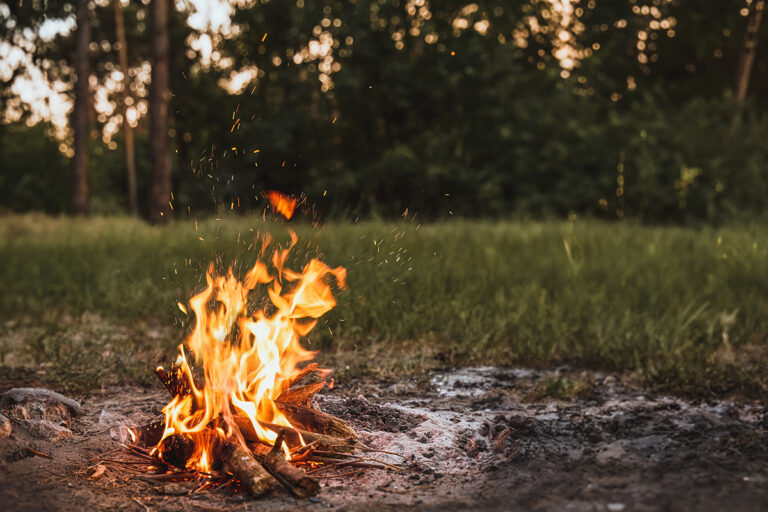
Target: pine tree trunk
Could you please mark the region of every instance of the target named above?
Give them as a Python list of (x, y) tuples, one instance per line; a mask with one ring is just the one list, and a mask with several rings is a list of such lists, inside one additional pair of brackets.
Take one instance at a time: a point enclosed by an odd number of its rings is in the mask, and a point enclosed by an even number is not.
[(149, 94), (150, 142), (152, 177), (150, 200), (150, 222), (157, 224), (167, 223), (170, 216), (171, 173), (168, 134), (169, 76), (169, 40), (168, 27), (170, 0), (152, 0), (151, 8), (152, 14), (151, 42), (152, 62), (152, 75)]
[(128, 106), (127, 101), (130, 96), (128, 74), (128, 66), (127, 43), (125, 32), (123, 9), (121, 0), (113, 0), (114, 11), (115, 13), (116, 35), (117, 42), (119, 47), (118, 51), (120, 68), (123, 74), (122, 84), (123, 90), (121, 97), (122, 106), (121, 111), (123, 119), (123, 128), (124, 138), (129, 208), (131, 215), (138, 216), (138, 205), (134, 137), (133, 130), (127, 119)]
[(87, 177), (89, 125), (88, 112), (88, 99), (90, 66), (89, 47), (91, 36), (91, 31), (87, 0), (78, 0), (76, 8), (76, 50), (75, 65), (76, 77), (73, 119), (74, 142), (72, 207), (74, 215), (88, 215), (88, 182)]
[(734, 88), (738, 100), (742, 101), (746, 99), (751, 73), (753, 68), (758, 40), (758, 36), (765, 4), (765, 0), (754, 0), (748, 17), (747, 26), (747, 31), (745, 36), (744, 43), (739, 60)]

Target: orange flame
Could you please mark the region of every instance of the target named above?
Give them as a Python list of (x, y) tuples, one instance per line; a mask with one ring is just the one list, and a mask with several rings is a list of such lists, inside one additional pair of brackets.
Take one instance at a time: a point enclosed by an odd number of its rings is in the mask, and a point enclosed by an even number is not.
[(276, 191), (265, 191), (265, 195), (269, 202), (272, 209), (283, 215), (286, 219), (290, 219), (294, 213), (297, 201), (296, 199)]
[[(316, 353), (303, 349), (299, 338), (308, 334), (321, 316), (336, 305), (328, 279), (332, 275), (340, 287), (345, 287), (346, 271), (343, 267), (332, 268), (314, 258), (299, 273), (286, 267), (287, 256), (297, 240), (296, 234), (291, 233), (291, 243), (286, 249), (275, 249), (271, 261), (274, 271), (258, 260), (241, 281), (236, 280), (230, 268), (226, 276), (216, 276), (212, 264), (207, 271), (207, 288), (190, 299), (189, 303), (195, 314), (195, 327), (188, 339), (180, 346), (176, 366), (185, 378), (191, 390), (189, 394), (176, 396), (164, 407), (165, 421), (164, 439), (174, 434), (181, 434), (192, 441), (195, 451), (187, 461), (187, 468), (209, 472), (216, 446), (223, 441), (245, 443), (234, 419), (234, 415), (247, 417), (261, 440), (272, 445), (278, 435), (261, 423), (292, 427), (291, 423), (277, 408), (273, 402), (290, 383), (288, 379), (297, 369), (298, 364), (312, 359)], [(247, 308), (249, 293), (261, 285), (268, 285), (267, 295), (271, 304), (250, 314)], [(190, 356), (202, 372), (203, 385), (195, 384)], [(162, 440), (157, 449), (162, 452)], [(266, 239), (262, 252), (268, 243)]]

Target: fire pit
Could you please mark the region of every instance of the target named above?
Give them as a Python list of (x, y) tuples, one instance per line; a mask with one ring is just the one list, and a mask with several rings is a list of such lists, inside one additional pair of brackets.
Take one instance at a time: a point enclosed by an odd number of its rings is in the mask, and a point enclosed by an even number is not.
[[(216, 275), (212, 265), (207, 272), (207, 288), (188, 301), (196, 319), (193, 331), (179, 347), (179, 355), (171, 369), (157, 368), (155, 373), (170, 393), (172, 399), (163, 409), (163, 418), (144, 426), (129, 430), (131, 442), (125, 445), (127, 459), (120, 462), (141, 466), (145, 478), (161, 481), (198, 480), (200, 489), (231, 485), (258, 498), (279, 484), (297, 497), (304, 498), (317, 494), (320, 487), (313, 474), (352, 466), (358, 468), (399, 469), (395, 466), (364, 456), (365, 452), (376, 451), (360, 443), (354, 430), (342, 420), (312, 407), (312, 398), (327, 384), (331, 372), (311, 362), (316, 353), (302, 348), (300, 339), (314, 328), (319, 318), (336, 306), (331, 287), (333, 280), (339, 288), (345, 287), (346, 271), (343, 267), (332, 268), (317, 259), (310, 260), (300, 272), (287, 268), (286, 261), (298, 238), (292, 232), (289, 247), (276, 249), (266, 258), (270, 240), (264, 239), (259, 259), (240, 281), (230, 269), (225, 275)], [(266, 296), (255, 302), (259, 307), (249, 311), (255, 295), (266, 289)], [(187, 307), (179, 302), (179, 307), (186, 313)]]

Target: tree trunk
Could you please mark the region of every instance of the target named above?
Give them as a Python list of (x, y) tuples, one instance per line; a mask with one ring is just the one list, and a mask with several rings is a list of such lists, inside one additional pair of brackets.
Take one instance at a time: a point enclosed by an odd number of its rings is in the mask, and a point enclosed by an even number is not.
[(87, 0), (78, 0), (76, 8), (76, 53), (75, 62), (76, 80), (73, 119), (74, 142), (72, 207), (74, 215), (88, 215), (88, 186), (87, 175), (89, 126), (88, 119), (88, 103), (90, 65), (89, 58), (89, 48), (91, 33)]
[(765, 5), (765, 0), (754, 0), (748, 17), (747, 26), (747, 30), (739, 60), (734, 88), (738, 100), (742, 101), (746, 99), (750, 78), (754, 63), (760, 26)]
[(169, 40), (168, 27), (170, 0), (152, 0), (151, 8), (152, 14), (151, 44), (152, 58), (152, 75), (149, 94), (150, 146), (152, 172), (152, 179), (150, 201), (150, 222), (157, 224), (166, 223), (169, 219), (171, 211), (170, 207), (171, 179), (168, 134), (169, 78)]
[(126, 166), (129, 208), (131, 215), (138, 216), (138, 206), (136, 172), (134, 140), (133, 131), (127, 119), (128, 107), (127, 101), (130, 96), (128, 74), (128, 66), (127, 43), (125, 32), (123, 9), (121, 0), (113, 0), (114, 11), (115, 13), (116, 35), (118, 45), (119, 61), (120, 68), (123, 74), (122, 84), (123, 90), (121, 97), (125, 151)]

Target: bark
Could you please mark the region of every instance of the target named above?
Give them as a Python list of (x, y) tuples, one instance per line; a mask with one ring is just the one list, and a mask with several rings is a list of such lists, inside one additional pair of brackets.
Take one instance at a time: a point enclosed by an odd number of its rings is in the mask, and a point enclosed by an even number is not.
[(134, 442), (143, 444), (150, 447), (156, 446), (160, 441), (165, 429), (165, 419), (159, 419), (148, 424), (137, 428), (133, 428), (132, 430), (136, 436)]
[(281, 393), (278, 399), (281, 402), (299, 405), (306, 407), (309, 407), (314, 396), (318, 392), (325, 386), (325, 381), (314, 383), (303, 386), (292, 388)]
[(72, 206), (74, 215), (88, 215), (88, 182), (87, 177), (89, 125), (88, 118), (88, 99), (90, 66), (89, 47), (91, 36), (91, 30), (87, 0), (78, 0), (76, 8), (76, 52), (75, 69), (76, 73), (75, 96), (73, 116), (74, 145), (73, 172), (73, 187)]
[(742, 101), (746, 99), (750, 78), (754, 64), (760, 26), (765, 5), (765, 0), (755, 0), (751, 7), (747, 22), (747, 30), (744, 41), (738, 64), (734, 89), (738, 100)]
[(169, 39), (168, 28), (170, 0), (152, 0), (151, 8), (152, 14), (151, 44), (152, 56), (152, 77), (149, 94), (150, 140), (150, 146), (152, 173), (152, 181), (150, 199), (150, 221), (155, 224), (163, 224), (168, 222), (170, 215), (171, 173), (168, 134), (169, 80)]
[[(285, 432), (285, 442), (291, 447), (297, 447), (301, 445), (301, 440), (308, 444), (313, 443), (330, 451), (342, 453), (348, 453), (354, 451), (357, 445), (355, 439), (351, 438), (339, 438), (319, 433), (285, 427), (265, 422), (259, 422), (261, 426), (275, 432)], [(250, 443), (262, 443), (249, 419), (246, 416), (234, 415), (233, 418), (244, 440)]]
[(239, 446), (235, 445), (230, 445), (225, 451), (224, 455), (227, 463), (232, 473), (249, 492), (253, 497), (260, 497), (270, 490), (277, 482), (264, 467), (259, 464), (251, 453)]
[(128, 76), (128, 65), (127, 46), (123, 10), (121, 0), (113, 0), (116, 29), (116, 37), (119, 48), (119, 63), (123, 76), (122, 82), (123, 90), (121, 97), (121, 111), (123, 119), (123, 128), (125, 147), (126, 171), (130, 215), (138, 216), (138, 204), (134, 137), (133, 130), (127, 119), (128, 105), (127, 101), (130, 96)]
[(195, 446), (193, 441), (189, 438), (185, 436), (177, 434), (172, 434), (161, 441), (158, 450), (160, 459), (167, 464), (181, 469), (185, 468), (188, 461), (195, 452)]
[(306, 498), (314, 495), (318, 493), (320, 489), (319, 483), (299, 468), (295, 467), (285, 460), (281, 449), (284, 433), (282, 431), (278, 436), (274, 447), (260, 460), (265, 469), (274, 476), (276, 480), (288, 489), (297, 497), (302, 498)]
[(356, 439), (356, 433), (342, 420), (324, 412), (298, 405), (275, 401), (275, 405), (288, 419), (293, 426), (307, 431), (344, 439)]

